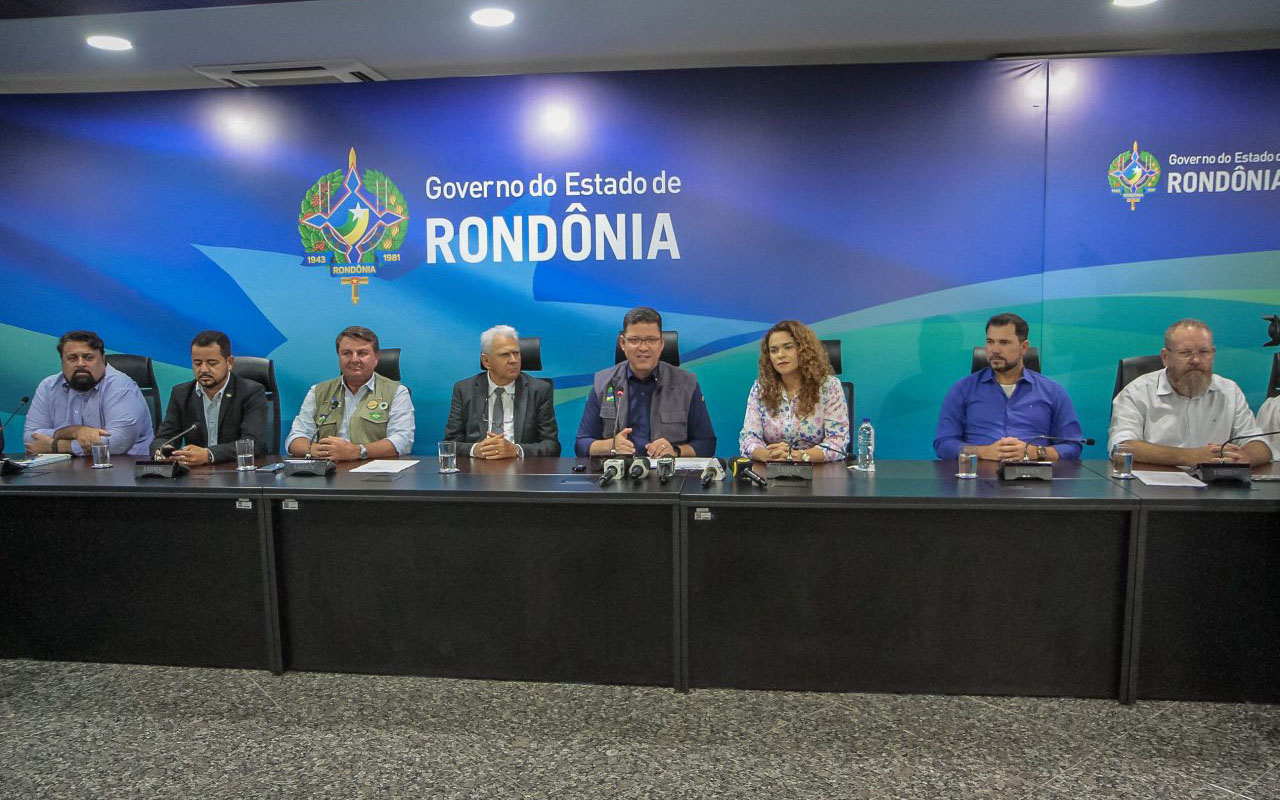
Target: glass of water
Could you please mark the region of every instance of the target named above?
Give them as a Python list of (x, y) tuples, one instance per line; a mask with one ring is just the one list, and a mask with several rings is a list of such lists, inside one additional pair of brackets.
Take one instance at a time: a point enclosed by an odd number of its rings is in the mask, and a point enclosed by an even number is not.
[(440, 464), (439, 473), (456, 473), (460, 471), (456, 464), (456, 447), (457, 443), (453, 441), (446, 441), (438, 443), (439, 462)]
[(1133, 452), (1129, 445), (1117, 445), (1111, 452), (1111, 477), (1121, 479), (1130, 479), (1134, 478), (1133, 469)]
[(977, 477), (977, 469), (978, 455), (976, 446), (963, 446), (959, 452), (957, 458), (957, 470), (956, 477), (964, 479), (972, 479)]
[(236, 441), (237, 471), (250, 471), (255, 469), (255, 440), (250, 438), (243, 438)]
[(104, 435), (91, 445), (92, 468), (97, 469), (112, 468), (110, 445), (110, 436)]

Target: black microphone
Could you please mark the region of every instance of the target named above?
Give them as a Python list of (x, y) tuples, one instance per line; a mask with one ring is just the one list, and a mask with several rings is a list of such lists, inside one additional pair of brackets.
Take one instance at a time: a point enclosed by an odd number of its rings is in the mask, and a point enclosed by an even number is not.
[(315, 442), (320, 428), (326, 423), (327, 419), (339, 405), (339, 398), (332, 398), (329, 410), (322, 414), (317, 419), (316, 429), (309, 441), (307, 449), (304, 458), (312, 458), (311, 449)]
[(739, 457), (734, 459), (732, 463), (734, 476), (741, 482), (750, 482), (762, 488), (767, 488), (768, 484), (766, 479), (751, 469), (752, 462), (750, 458), (744, 457)]
[[(848, 459), (848, 454), (845, 452), (821, 442), (816, 442), (809, 446), (817, 447), (825, 451), (836, 455), (840, 461), (844, 461)], [(794, 447), (791, 449), (808, 449), (806, 448), (798, 448)], [(828, 459), (830, 462), (836, 459)]]
[(612, 439), (616, 437), (617, 432), (620, 428), (617, 416), (617, 408), (614, 384), (610, 380), (607, 384), (602, 402), (613, 402), (615, 407), (615, 412), (612, 421), (612, 430), (604, 432), (605, 434), (604, 438)]
[[(156, 450), (154, 455), (158, 457), (168, 456), (174, 450), (173, 443), (185, 436), (187, 434), (197, 429), (198, 423), (193, 423), (189, 427), (160, 445)], [(166, 448), (169, 448), (166, 454)]]
[(1275, 431), (1254, 434), (1243, 434), (1231, 438), (1222, 443), (1223, 449), (1227, 445), (1239, 440), (1248, 439), (1259, 438), (1263, 436), (1267, 436), (1280, 434), (1280, 430)]
[(10, 415), (3, 425), (0, 425), (0, 454), (4, 453), (4, 432), (5, 428), (13, 419), (30, 401), (30, 396), (23, 396), (18, 405)]
[(1044, 440), (1049, 442), (1064, 443), (1072, 443), (1087, 446), (1093, 446), (1097, 441), (1093, 438), (1081, 438), (1059, 437), (1044, 435), (1032, 437), (1031, 441), (1040, 440)]
[(657, 471), (660, 485), (665, 485), (668, 481), (675, 473), (675, 459), (671, 456), (664, 456), (657, 459)]
[(638, 457), (633, 460), (628, 469), (628, 474), (632, 479), (642, 480), (648, 477), (650, 470), (648, 458)]
[(628, 470), (628, 466), (629, 456), (612, 456), (604, 460), (602, 467), (603, 471), (599, 481), (599, 485), (603, 486), (623, 476)]
[(714, 481), (722, 481), (725, 476), (726, 467), (725, 462), (721, 459), (713, 457), (708, 461), (701, 474), (700, 478), (702, 487), (706, 488)]
[(0, 425), (0, 430), (2, 430), (11, 423), (13, 419), (30, 401), (30, 396), (23, 396), (18, 405), (11, 413), (3, 425)]

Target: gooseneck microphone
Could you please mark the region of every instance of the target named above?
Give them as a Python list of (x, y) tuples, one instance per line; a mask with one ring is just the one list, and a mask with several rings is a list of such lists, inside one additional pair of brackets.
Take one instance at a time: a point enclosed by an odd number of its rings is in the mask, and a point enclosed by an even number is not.
[(1233, 437), (1223, 442), (1220, 449), (1221, 454), (1221, 448), (1225, 448), (1226, 445), (1245, 439), (1251, 439), (1280, 434), (1280, 430), (1275, 431), (1265, 432), (1255, 434), (1244, 434)]
[(18, 413), (30, 402), (30, 396), (23, 396), (18, 405), (5, 421), (3, 425), (0, 425), (0, 454), (4, 453), (4, 430)]
[(701, 474), (700, 478), (702, 487), (706, 488), (714, 481), (720, 481), (724, 480), (726, 469), (725, 463), (722, 459), (713, 457), (708, 461)]
[(1058, 437), (1046, 435), (1039, 435), (1031, 438), (1031, 441), (1041, 440), (1053, 443), (1066, 443), (1079, 444), (1085, 446), (1091, 446), (1095, 444), (1096, 440), (1090, 437), (1079, 438), (1063, 437)]
[(317, 419), (316, 429), (313, 433), (308, 443), (304, 458), (313, 458), (311, 450), (315, 442), (321, 427), (326, 423), (328, 418), (339, 405), (339, 399), (335, 397), (331, 399), (330, 408), (324, 413), (320, 415)]
[(5, 421), (3, 425), (0, 425), (0, 430), (8, 426), (16, 415), (30, 402), (30, 396), (23, 396), (15, 409), (11, 413)]
[(174, 449), (173, 444), (180, 439), (189, 433), (197, 429), (198, 425), (196, 422), (189, 426), (189, 427), (160, 445), (155, 452), (156, 457), (169, 455)]
[(1024, 448), (1023, 461), (1030, 460), (1028, 455), (1027, 448), (1031, 446), (1030, 442), (1040, 441), (1044, 441), (1048, 443), (1063, 443), (1076, 444), (1084, 446), (1091, 446), (1095, 444), (1095, 439), (1090, 437), (1072, 438), (1074, 437), (1059, 437), (1047, 435), (1037, 435), (1030, 438)]

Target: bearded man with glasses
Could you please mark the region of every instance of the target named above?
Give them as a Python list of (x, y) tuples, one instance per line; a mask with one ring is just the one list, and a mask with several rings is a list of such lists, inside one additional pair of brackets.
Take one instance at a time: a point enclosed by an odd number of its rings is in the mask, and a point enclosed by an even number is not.
[(1113, 400), (1108, 450), (1125, 443), (1133, 449), (1134, 461), (1170, 465), (1188, 465), (1219, 459), (1256, 465), (1267, 463), (1273, 458), (1269, 446), (1257, 435), (1262, 433), (1237, 383), (1213, 373), (1214, 354), (1213, 334), (1207, 324), (1197, 319), (1182, 319), (1166, 329), (1161, 357), (1166, 368), (1134, 378)]
[(576, 436), (575, 451), (578, 456), (604, 456), (613, 453), (657, 458), (662, 456), (707, 457), (714, 455), (717, 439), (696, 377), (690, 372), (660, 361), (663, 345), (661, 315), (650, 307), (636, 307), (626, 313), (619, 339), (626, 360), (596, 373)]

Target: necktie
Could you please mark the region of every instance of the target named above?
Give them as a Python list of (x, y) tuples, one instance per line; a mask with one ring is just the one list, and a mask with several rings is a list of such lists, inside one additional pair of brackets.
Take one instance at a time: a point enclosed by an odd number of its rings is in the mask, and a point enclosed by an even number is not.
[(495, 396), (490, 427), (490, 431), (500, 433), (505, 435), (505, 411), (503, 398), (505, 393), (504, 388), (498, 386), (495, 390)]

